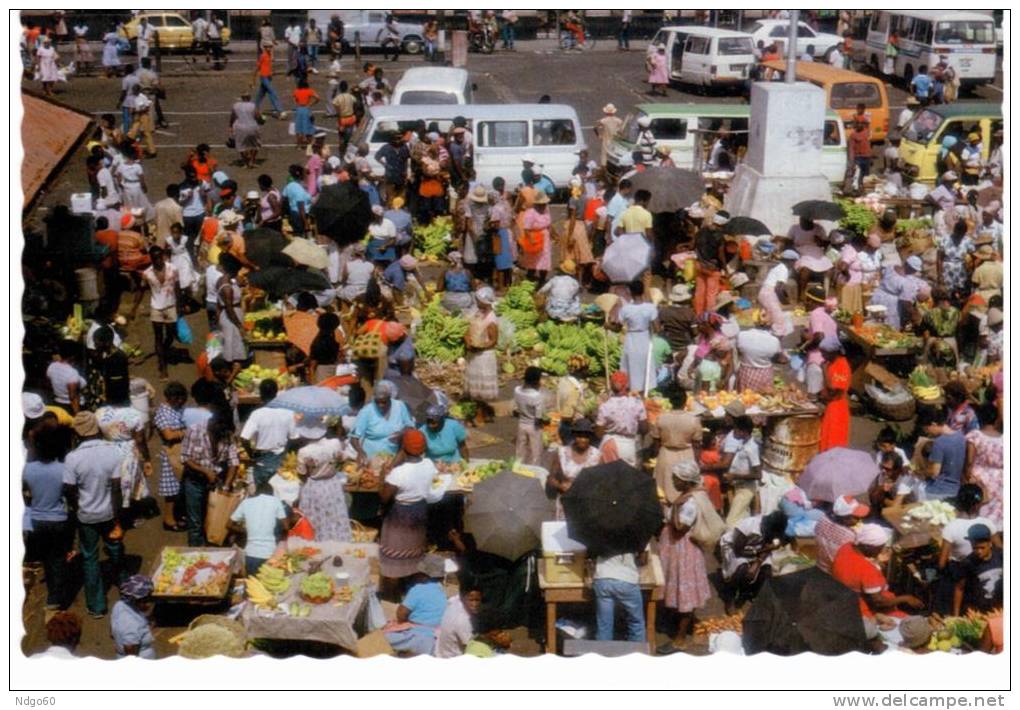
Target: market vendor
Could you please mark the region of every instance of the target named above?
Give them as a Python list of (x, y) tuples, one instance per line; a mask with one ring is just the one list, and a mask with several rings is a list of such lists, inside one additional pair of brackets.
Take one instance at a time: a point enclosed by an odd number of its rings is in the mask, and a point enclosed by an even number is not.
[(447, 407), (442, 404), (432, 404), (426, 409), (425, 425), (419, 428), (426, 440), (426, 456), (434, 461), (448, 463), (466, 462), (470, 459), (467, 443), (467, 432), (463, 425), (455, 419), (449, 416)]
[(318, 332), (318, 315), (317, 311), (318, 305), (316, 298), (310, 292), (300, 292), (296, 298), (296, 310), (285, 310), (283, 317), (284, 328), (289, 342), (301, 350), (306, 356), (310, 353), (311, 345)]
[(405, 403), (397, 399), (397, 387), (387, 380), (382, 380), (376, 385), (373, 395), (373, 401), (363, 407), (356, 418), (350, 441), (358, 455), (358, 461), (361, 466), (367, 465), (369, 459), (380, 454), (394, 456), (400, 448), (400, 438), (405, 430), (414, 426), (414, 421)]
[(549, 496), (556, 498), (556, 520), (564, 520), (565, 516), (559, 496), (569, 491), (573, 481), (582, 470), (600, 463), (601, 451), (595, 444), (595, 431), (588, 419), (578, 418), (572, 422), (569, 443), (562, 443), (558, 448), (546, 481), (546, 491)]
[(816, 566), (824, 572), (831, 573), (832, 565), (835, 556), (844, 545), (854, 542), (855, 538), (854, 528), (871, 513), (869, 506), (862, 503), (852, 496), (845, 495), (839, 497), (833, 502), (828, 515), (818, 520), (815, 527), (816, 553)]
[(791, 227), (788, 232), (787, 238), (792, 241), (793, 247), (801, 256), (794, 265), (797, 274), (798, 286), (798, 302), (802, 302), (809, 281), (813, 278), (824, 277), (826, 289), (828, 291), (828, 280), (834, 265), (824, 254), (828, 244), (824, 228), (809, 217), (800, 217), (799, 222)]
[(152, 597), (154, 585), (151, 579), (144, 575), (133, 575), (119, 585), (120, 598), (114, 605), (111, 612), (110, 629), (114, 641), (117, 657), (134, 656), (150, 659), (156, 659), (155, 642), (149, 618), (154, 608)]
[(456, 250), (450, 252), (447, 256), (450, 266), (439, 276), (437, 289), (442, 295), (441, 305), (454, 316), (464, 311), (471, 309), (474, 304), (474, 299), (472, 293), (473, 280), (471, 274), (464, 268), (462, 254)]
[(880, 624), (888, 622), (887, 617), (906, 617), (905, 613), (898, 609), (902, 606), (917, 610), (925, 607), (924, 602), (912, 595), (896, 595), (890, 589), (882, 568), (889, 559), (891, 534), (889, 529), (876, 524), (864, 524), (857, 529), (854, 542), (845, 544), (840, 549), (833, 560), (831, 573), (834, 578), (860, 596), (860, 610), (863, 617), (876, 619)]
[(778, 510), (767, 515), (745, 518), (725, 532), (720, 539), (720, 549), (722, 560), (722, 587), (720, 591), (728, 615), (755, 597), (762, 586), (772, 575), (771, 557), (773, 552), (789, 542), (786, 532), (788, 521), (784, 513)]
[(276, 380), (266, 378), (259, 383), (259, 393), (262, 406), (251, 412), (240, 434), (241, 441), (248, 450), (254, 464), (253, 476), (256, 483), (269, 480), (279, 468), (286, 450), (294, 446), (299, 436), (295, 414), (291, 410), (267, 406), (277, 397), (278, 387)]
[(603, 456), (607, 453), (606, 447), (611, 447), (615, 453), (614, 459), (621, 459), (633, 466), (638, 466), (638, 439), (648, 431), (647, 413), (642, 399), (630, 393), (628, 375), (622, 371), (616, 371), (610, 378), (612, 395), (599, 406), (596, 421), (596, 434), (602, 441)]
[(396, 617), (383, 628), (388, 643), (400, 656), (430, 655), (435, 647), (436, 635), (446, 610), (447, 600), (442, 581), (445, 576), (445, 559), (438, 555), (430, 554), (422, 559), (409, 583), (410, 587), (396, 610)]
[(318, 315), (316, 322), (317, 332), (310, 346), (307, 362), (307, 381), (312, 385), (336, 375), (337, 365), (344, 363), (342, 343), (343, 338), (340, 332), (340, 319), (336, 313), (326, 312)]
[(838, 447), (848, 447), (850, 438), (850, 424), (849, 393), (851, 370), (849, 362), (843, 353), (843, 347), (838, 337), (828, 336), (823, 338), (819, 346), (826, 363), (824, 388), (818, 398), (826, 404), (822, 419), (819, 448), (819, 452)]
[(793, 326), (788, 314), (783, 311), (783, 304), (788, 303), (787, 285), (794, 265), (800, 256), (794, 249), (786, 249), (780, 255), (780, 262), (774, 266), (770, 268), (757, 293), (757, 298), (760, 305), (769, 316), (770, 320), (772, 333), (781, 339), (793, 332)]
[(958, 333), (960, 322), (960, 311), (952, 302), (950, 292), (943, 288), (933, 289), (932, 296), (936, 306), (926, 313), (921, 323), (920, 330), (924, 337), (924, 353), (929, 362), (936, 366), (947, 366), (954, 367), (959, 357)]
[(342, 428), (337, 420), (333, 425), (326, 427), (324, 436), (303, 446), (297, 453), (298, 473), (302, 479), (298, 505), (302, 513), (313, 528), (315, 541), (337, 541), (348, 542), (352, 540), (351, 528), (344, 487), (347, 478), (339, 470), (340, 463), (348, 456), (348, 449), (342, 437)]
[(573, 322), (579, 317), (581, 310), (581, 287), (575, 277), (576, 267), (574, 260), (567, 259), (559, 264), (559, 273), (551, 279), (539, 290), (538, 294), (546, 296), (545, 310), (549, 318), (557, 321), (568, 322)]
[(810, 312), (807, 328), (803, 332), (804, 341), (800, 349), (806, 353), (805, 376), (806, 391), (810, 395), (818, 395), (824, 387), (824, 357), (819, 346), (825, 337), (838, 337), (838, 326), (831, 314), (836, 310), (838, 304), (836, 298), (826, 298), (824, 287), (818, 284), (811, 284), (806, 291), (806, 302), (814, 306)]
[(754, 427), (752, 420), (747, 415), (734, 418), (732, 429), (723, 440), (719, 463), (701, 467), (704, 473), (720, 473), (732, 495), (726, 520), (728, 526), (735, 525), (749, 514), (756, 498), (762, 475), (762, 469), (759, 446), (752, 434)]
[(767, 311), (758, 311), (754, 327), (741, 331), (736, 340), (739, 362), (737, 373), (736, 389), (741, 392), (748, 389), (760, 392), (769, 391), (773, 386), (775, 363), (788, 363), (789, 359), (785, 352), (779, 339), (771, 329), (771, 317)]
[(920, 289), (927, 284), (920, 274), (923, 268), (923, 262), (919, 256), (913, 255), (906, 259), (902, 266), (885, 266), (878, 287), (872, 294), (869, 305), (885, 306), (885, 323), (895, 330), (899, 330), (915, 321), (917, 310), (915, 302)]

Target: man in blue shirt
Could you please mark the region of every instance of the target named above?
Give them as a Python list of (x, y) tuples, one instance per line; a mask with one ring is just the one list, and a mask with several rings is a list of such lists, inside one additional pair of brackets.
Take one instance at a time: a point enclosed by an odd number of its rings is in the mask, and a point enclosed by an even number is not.
[(304, 169), (301, 165), (294, 164), (289, 167), (289, 180), (281, 194), (287, 201), (289, 212), (289, 221), (295, 235), (303, 236), (307, 227), (306, 222), (310, 213), (312, 198), (303, 185)]
[(922, 106), (927, 106), (929, 102), (929, 96), (932, 85), (932, 81), (925, 67), (920, 67), (917, 74), (911, 82), (911, 88), (915, 96), (920, 102)]
[(390, 209), (384, 211), (384, 218), (388, 219), (393, 223), (397, 230), (397, 238), (396, 243), (399, 253), (404, 254), (408, 252), (411, 246), (412, 238), (412, 218), (410, 213), (404, 208), (405, 202), (404, 197), (396, 196), (390, 202)]
[(961, 432), (955, 431), (945, 424), (944, 420), (933, 413), (928, 413), (920, 422), (922, 430), (933, 439), (930, 451), (927, 455), (927, 474), (928, 480), (925, 490), (926, 497), (936, 499), (948, 499), (955, 498), (960, 488), (967, 450), (966, 438)]
[(435, 643), (436, 631), (440, 625), (447, 605), (447, 599), (442, 584), (445, 573), (445, 561), (441, 556), (429, 554), (423, 558), (410, 588), (396, 612), (396, 619), (388, 624), (385, 629), (385, 637), (395, 651), (402, 655), (431, 655)]
[(401, 135), (398, 131), (394, 131), (390, 136), (388, 143), (380, 148), (375, 155), (376, 160), (384, 166), (384, 188), (385, 192), (384, 199), (389, 200), (394, 198), (404, 190), (406, 179), (408, 162), (410, 157), (410, 152)]
[(607, 218), (611, 221), (607, 232), (607, 244), (611, 242), (620, 218), (625, 211), (630, 207), (631, 203), (632, 184), (629, 179), (624, 179), (619, 182), (616, 194), (612, 197), (607, 205), (606, 210)]
[(535, 189), (546, 193), (551, 198), (555, 196), (556, 189), (554, 184), (549, 177), (542, 174), (542, 170), (541, 166), (535, 165), (532, 169)]

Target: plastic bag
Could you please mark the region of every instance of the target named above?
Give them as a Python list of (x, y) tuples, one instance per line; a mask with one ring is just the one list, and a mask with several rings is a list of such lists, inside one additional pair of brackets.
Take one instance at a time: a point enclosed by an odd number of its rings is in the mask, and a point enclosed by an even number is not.
[(183, 316), (179, 316), (176, 322), (176, 337), (179, 342), (185, 345), (190, 345), (193, 341), (193, 334), (189, 324)]
[(376, 588), (370, 588), (368, 596), (367, 615), (367, 626), (369, 630), (381, 629), (386, 625), (387, 621), (382, 605), (378, 598)]
[(497, 347), (499, 351), (506, 352), (512, 352), (517, 350), (514, 339), (515, 333), (515, 326), (509, 319), (502, 317), (498, 317), (498, 334)]

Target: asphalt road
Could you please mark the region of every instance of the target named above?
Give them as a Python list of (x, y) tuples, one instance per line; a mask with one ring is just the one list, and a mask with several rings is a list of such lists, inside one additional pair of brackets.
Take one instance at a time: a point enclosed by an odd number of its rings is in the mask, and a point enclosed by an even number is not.
[[(601, 115), (601, 106), (610, 101), (624, 114), (633, 104), (652, 101), (687, 102), (739, 102), (735, 96), (703, 96), (671, 87), (668, 98), (650, 98), (646, 93), (642, 46), (628, 53), (617, 52), (613, 43), (601, 39), (593, 52), (564, 54), (555, 49), (552, 41), (519, 42), (519, 51), (488, 56), (470, 55), (468, 67), (477, 86), (477, 100), (486, 103), (531, 102), (548, 93), (554, 102), (574, 105), (587, 131)], [(250, 84), (254, 62), (254, 50), (236, 43), (225, 71), (213, 71), (202, 63), (192, 65), (179, 56), (164, 61), (163, 78), (168, 96), (164, 106), (171, 127), (156, 134), (158, 156), (144, 163), (152, 201), (160, 199), (167, 183), (181, 179), (180, 167), (190, 147), (205, 141), (214, 146), (213, 154), (244, 191), (255, 187), (255, 176), (265, 171), (281, 181), (290, 163), (305, 161), (287, 132), (287, 122), (270, 120), (263, 129), (264, 148), (259, 169), (249, 172), (233, 163), (237, 155), (223, 146), (230, 109), (241, 89)], [(118, 112), (119, 80), (94, 77), (73, 79), (69, 84), (59, 84), (57, 99), (83, 111), (95, 113)], [(184, 544), (184, 535), (164, 532), (157, 517), (126, 533), (126, 546), (134, 569), (149, 570), (163, 544)], [(87, 190), (82, 149), (69, 162), (28, 219), (41, 219), (52, 205), (67, 201), (71, 193)], [(21, 647), (28, 653), (45, 649), (43, 585), (35, 583), (30, 590), (23, 616), (27, 632)], [(82, 652), (106, 658), (113, 658), (108, 619), (97, 621), (85, 616), (81, 594), (73, 607), (85, 617)], [(497, 458), (512, 456), (515, 420), (504, 416), (484, 430), (498, 439), (496, 444), (474, 452), (475, 456)], [(128, 330), (127, 339), (151, 354), (154, 347), (145, 305)], [(863, 417), (854, 417), (851, 445), (868, 448), (880, 424)], [(392, 82), (406, 69), (421, 64), (421, 59), (403, 58), (399, 61), (381, 63)], [(174, 652), (165, 642), (183, 629), (171, 624), (156, 629), (157, 647), (162, 656)], [(190, 385), (196, 376), (192, 364), (172, 365), (170, 378)], [(132, 373), (158, 384), (154, 355)], [(189, 317), (197, 342), (204, 342), (206, 323), (204, 313)], [(1001, 100), (1001, 73), (996, 86), (982, 89), (980, 100)], [(529, 655), (538, 649), (517, 631), (514, 636), (523, 642), (517, 650)], [(906, 94), (895, 86), (889, 92), (893, 106), (901, 106)], [(312, 78), (312, 87), (324, 94), (328, 88), (324, 74)], [(282, 99), (291, 84), (284, 76), (274, 79)], [(345, 60), (346, 78), (356, 79), (353, 59)], [(322, 115), (316, 122), (330, 129), (334, 122)], [(721, 612), (714, 600), (707, 613)], [(130, 305), (126, 296), (121, 310), (125, 314)], [(38, 84), (26, 82), (24, 86), (38, 90)], [(111, 604), (117, 594), (109, 593)]]

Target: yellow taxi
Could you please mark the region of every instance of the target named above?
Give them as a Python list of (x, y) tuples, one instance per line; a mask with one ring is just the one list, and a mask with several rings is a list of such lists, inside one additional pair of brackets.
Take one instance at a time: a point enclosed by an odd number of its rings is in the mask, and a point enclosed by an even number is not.
[[(159, 33), (159, 41), (161, 49), (172, 50), (187, 50), (192, 48), (194, 37), (191, 23), (181, 14), (172, 12), (149, 11), (140, 13), (124, 24), (121, 34), (128, 40), (134, 40), (137, 35), (137, 28), (142, 17), (146, 18), (155, 31)], [(224, 28), (222, 32), (222, 43), (225, 47), (230, 41), (230, 29)]]

